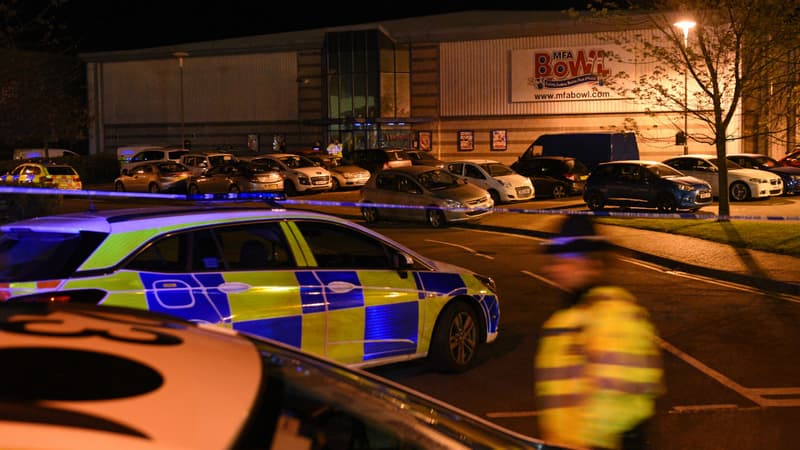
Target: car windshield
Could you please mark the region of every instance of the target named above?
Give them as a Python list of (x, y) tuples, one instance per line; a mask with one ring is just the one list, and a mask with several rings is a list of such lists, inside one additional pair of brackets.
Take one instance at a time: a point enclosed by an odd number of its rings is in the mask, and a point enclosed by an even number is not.
[(51, 166), (46, 170), (52, 175), (76, 175), (75, 171), (72, 167), (66, 166)]
[[(743, 167), (736, 163), (730, 160), (726, 160), (726, 166), (728, 170), (735, 169), (743, 169)], [(710, 162), (717, 167), (720, 167), (720, 163), (718, 158), (712, 158), (708, 160)]]
[(653, 173), (660, 177), (664, 178), (669, 177), (676, 177), (685, 176), (681, 172), (665, 164), (654, 164), (647, 167)]
[(442, 190), (454, 186), (458, 184), (458, 178), (446, 170), (433, 170), (420, 173), (417, 177), (418, 181), (426, 188), (432, 190)]
[(291, 168), (295, 168), (316, 167), (313, 161), (312, 161), (307, 158), (300, 156), (292, 156), (290, 157), (284, 157), (280, 159), (287, 167)]
[(514, 174), (513, 170), (509, 167), (499, 163), (486, 163), (480, 165), (489, 175), (493, 177), (504, 176)]
[(0, 234), (0, 282), (16, 282), (65, 278), (74, 273), (84, 260), (92, 253), (107, 235), (103, 233), (90, 232), (70, 233), (48, 232), (38, 232), (27, 229), (16, 229), (12, 228)]

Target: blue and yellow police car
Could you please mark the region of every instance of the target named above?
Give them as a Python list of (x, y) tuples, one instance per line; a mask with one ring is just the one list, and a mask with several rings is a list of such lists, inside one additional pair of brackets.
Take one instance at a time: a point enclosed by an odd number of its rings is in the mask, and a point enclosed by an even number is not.
[(372, 230), (340, 217), (309, 211), (203, 204), (92, 211), (40, 217), (4, 224), (0, 229), (0, 299), (9, 302), (51, 302), (122, 306), (164, 313), (198, 323), (212, 324), (269, 338), (354, 367), (367, 367), (427, 357), (438, 370), (458, 372), (471, 367), (481, 346), (497, 339), (500, 314), (498, 296), (493, 279), (463, 268), (432, 260)]

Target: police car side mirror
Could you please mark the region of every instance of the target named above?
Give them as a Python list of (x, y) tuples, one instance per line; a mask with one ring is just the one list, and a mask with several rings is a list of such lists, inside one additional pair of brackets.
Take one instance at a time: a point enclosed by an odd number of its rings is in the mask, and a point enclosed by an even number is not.
[(393, 265), (395, 269), (401, 271), (408, 270), (412, 268), (414, 263), (412, 258), (407, 254), (402, 252), (398, 252), (393, 255)]

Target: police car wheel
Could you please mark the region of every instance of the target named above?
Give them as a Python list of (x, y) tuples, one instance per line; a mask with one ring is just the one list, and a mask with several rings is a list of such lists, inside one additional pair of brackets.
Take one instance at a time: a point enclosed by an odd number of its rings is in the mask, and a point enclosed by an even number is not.
[(455, 302), (449, 306), (442, 312), (438, 321), (431, 341), (430, 358), (432, 365), (439, 371), (452, 373), (465, 371), (473, 364), (478, 348), (479, 333), (478, 328), (480, 322), (474, 309), (462, 302)]

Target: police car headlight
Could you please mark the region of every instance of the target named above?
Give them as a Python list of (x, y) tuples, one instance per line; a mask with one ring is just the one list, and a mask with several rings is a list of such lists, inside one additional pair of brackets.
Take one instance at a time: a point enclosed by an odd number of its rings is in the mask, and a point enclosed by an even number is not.
[(475, 277), (494, 294), (496, 294), (497, 290), (495, 281), (492, 277), (479, 274), (474, 274)]

